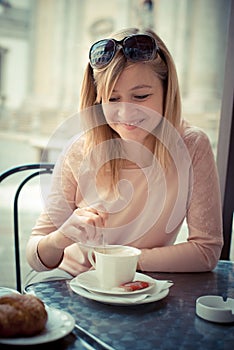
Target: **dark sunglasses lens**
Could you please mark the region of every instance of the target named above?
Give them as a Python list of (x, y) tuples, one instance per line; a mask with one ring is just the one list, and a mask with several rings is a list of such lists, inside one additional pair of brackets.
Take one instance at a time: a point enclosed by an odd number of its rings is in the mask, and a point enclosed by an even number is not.
[(90, 60), (91, 66), (96, 68), (101, 67), (103, 67), (111, 61), (115, 53), (116, 47), (115, 42), (112, 40), (101, 40), (93, 45), (90, 50), (89, 56)]
[(150, 60), (155, 58), (157, 51), (157, 49), (156, 44), (154, 39), (147, 35), (135, 35), (125, 39), (123, 43), (123, 46), (126, 57), (130, 60), (135, 61), (145, 61)]

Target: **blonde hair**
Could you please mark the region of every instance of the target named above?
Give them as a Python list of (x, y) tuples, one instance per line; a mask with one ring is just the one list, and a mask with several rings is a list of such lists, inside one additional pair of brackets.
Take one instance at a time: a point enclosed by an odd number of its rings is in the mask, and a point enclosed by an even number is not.
[[(163, 89), (163, 116), (174, 128), (179, 129), (181, 122), (181, 102), (177, 74), (174, 62), (166, 46), (159, 36), (150, 30), (140, 30), (135, 28), (131, 28), (116, 33), (110, 36), (110, 37), (120, 41), (127, 36), (138, 33), (151, 35), (157, 42), (160, 52), (153, 61), (146, 62), (158, 76), (162, 83)], [(80, 103), (80, 110), (83, 111), (95, 105), (101, 105), (102, 100), (108, 101), (111, 95), (113, 89), (121, 73), (126, 66), (133, 63), (127, 61), (120, 49), (116, 54), (111, 62), (105, 67), (98, 69), (94, 69), (88, 64), (85, 72), (81, 90)], [(107, 140), (115, 139), (119, 137), (117, 133), (105, 122), (105, 118), (101, 108), (94, 108), (91, 113), (85, 113), (85, 117), (88, 128), (85, 140), (85, 153), (90, 153), (95, 146), (102, 143)], [(160, 141), (165, 139), (170, 140), (169, 130), (167, 127), (168, 123), (162, 123), (160, 131), (160, 139), (155, 137), (155, 156), (163, 168), (166, 169), (170, 161), (170, 156), (166, 146)], [(118, 181), (119, 170), (122, 165), (121, 154), (120, 148), (115, 144), (112, 149), (106, 149), (106, 153), (112, 153), (107, 167), (111, 170), (112, 185), (115, 187)]]

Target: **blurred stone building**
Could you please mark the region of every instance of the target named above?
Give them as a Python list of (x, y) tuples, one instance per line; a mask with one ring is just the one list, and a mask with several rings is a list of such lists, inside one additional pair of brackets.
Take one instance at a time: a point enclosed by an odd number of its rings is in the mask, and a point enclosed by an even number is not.
[(151, 27), (162, 37), (172, 54), (177, 67), (183, 101), (183, 113), (186, 118), (207, 131), (215, 149), (217, 141), (217, 136), (223, 85), (227, 31), (229, 18), (230, 0), (118, 0), (0, 0), (0, 131), (20, 133), (38, 138), (49, 136), (60, 122), (77, 111), (79, 103), (79, 92), (84, 68), (87, 62), (90, 43), (124, 27), (135, 26)]

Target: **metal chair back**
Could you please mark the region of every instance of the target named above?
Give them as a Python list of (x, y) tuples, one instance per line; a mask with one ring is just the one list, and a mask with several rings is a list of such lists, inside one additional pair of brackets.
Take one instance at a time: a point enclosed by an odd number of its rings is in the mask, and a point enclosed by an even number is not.
[(26, 176), (23, 180), (18, 186), (16, 190), (14, 195), (13, 214), (14, 241), (15, 259), (16, 286), (17, 289), (20, 293), (22, 289), (21, 284), (21, 267), (20, 254), (19, 231), (19, 214), (18, 201), (20, 193), (25, 184), (33, 178), (40, 175), (45, 174), (52, 174), (54, 166), (54, 163), (36, 163), (32, 164), (27, 164), (16, 166), (7, 170), (0, 174), (0, 183), (5, 179), (10, 176), (16, 173), (27, 171), (31, 170), (30, 174)]

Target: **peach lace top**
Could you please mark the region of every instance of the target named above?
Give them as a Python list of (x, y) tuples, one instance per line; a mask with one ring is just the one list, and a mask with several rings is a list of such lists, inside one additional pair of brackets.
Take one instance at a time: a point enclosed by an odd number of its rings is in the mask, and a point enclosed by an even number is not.
[[(131, 245), (141, 249), (142, 253), (139, 262), (138, 270), (147, 271), (176, 272), (195, 272), (212, 270), (216, 265), (220, 256), (223, 243), (220, 195), (216, 165), (209, 140), (205, 133), (199, 129), (185, 124), (182, 136), (189, 157), (181, 157), (178, 164), (180, 169), (172, 166), (164, 176), (158, 166), (147, 166), (142, 169), (121, 169), (120, 193), (124, 195), (118, 200), (111, 202), (104, 202), (104, 206), (108, 209), (109, 215), (106, 227), (104, 231), (106, 242), (110, 244), (120, 244)], [(39, 217), (30, 237), (27, 247), (27, 259), (32, 268), (38, 271), (49, 270), (41, 261), (37, 253), (37, 246), (40, 239), (54, 231), (69, 217), (75, 208), (95, 203), (96, 197), (92, 169), (84, 166), (82, 162), (82, 148), (79, 140), (73, 142), (71, 146), (61, 157), (54, 171), (52, 185), (47, 205)], [(91, 268), (87, 258), (87, 247), (78, 243), (75, 243), (65, 249), (63, 259), (59, 267), (74, 276)], [(185, 219), (188, 227), (188, 238), (186, 242), (175, 244), (174, 243)], [(80, 170), (83, 165), (82, 175)]]

